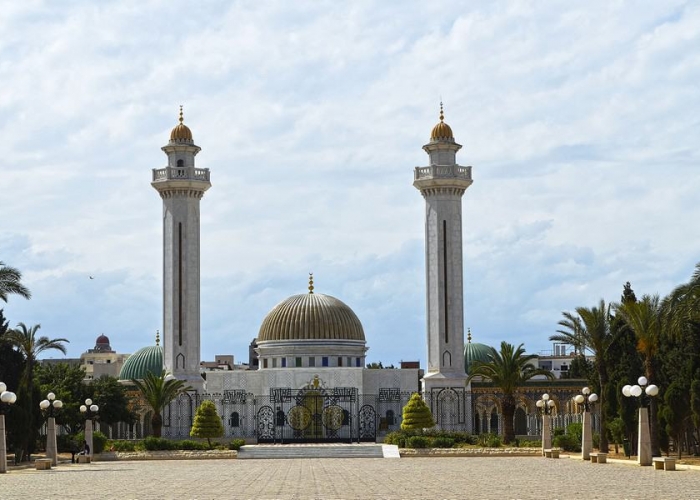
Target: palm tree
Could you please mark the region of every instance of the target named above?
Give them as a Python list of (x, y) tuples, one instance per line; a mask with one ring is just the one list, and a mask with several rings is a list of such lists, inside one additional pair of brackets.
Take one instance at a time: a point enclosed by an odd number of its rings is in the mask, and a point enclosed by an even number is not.
[(503, 341), (500, 348), (500, 353), (491, 346), (487, 355), (489, 360), (485, 362), (477, 360), (472, 364), (467, 382), (471, 381), (476, 375), (489, 380), (503, 392), (502, 405), (502, 411), (504, 422), (504, 443), (509, 444), (515, 437), (514, 426), (514, 416), (516, 407), (514, 393), (527, 381), (536, 376), (542, 375), (549, 379), (554, 379), (553, 374), (548, 370), (538, 368), (530, 363), (536, 359), (537, 355), (526, 355), (522, 343), (517, 348), (513, 345)]
[[(663, 310), (658, 295), (650, 296), (645, 294), (640, 301), (618, 304), (614, 306), (616, 314), (623, 319), (627, 328), (634, 332), (637, 342), (637, 351), (643, 356), (645, 376), (651, 382), (657, 380), (654, 365), (654, 360), (659, 349), (662, 331)], [(652, 454), (656, 456), (660, 455), (657, 415), (657, 403), (655, 398), (650, 398), (650, 423)]]
[(611, 332), (611, 323), (610, 308), (602, 298), (597, 307), (588, 308), (584, 307), (576, 308), (577, 317), (568, 312), (562, 313), (566, 319), (558, 323), (568, 329), (564, 331), (558, 330), (558, 334), (549, 337), (551, 341), (563, 342), (575, 346), (583, 346), (595, 356), (595, 366), (600, 385), (599, 400), (601, 410), (600, 427), (600, 449), (606, 453), (608, 446), (606, 419), (604, 402), (608, 380), (608, 372), (604, 355), (614, 341), (614, 337)]
[(131, 382), (137, 387), (146, 403), (149, 405), (153, 412), (151, 420), (154, 437), (161, 437), (161, 431), (163, 423), (162, 414), (162, 410), (181, 393), (192, 389), (191, 387), (185, 386), (184, 382), (175, 378), (171, 375), (167, 375), (164, 369), (159, 376), (149, 371), (143, 380), (132, 379)]
[(675, 288), (663, 301), (662, 305), (665, 323), (668, 329), (668, 333), (674, 337), (679, 338), (687, 328), (691, 327), (693, 323), (700, 323), (700, 263), (698, 263), (692, 276), (689, 282)]
[[(38, 407), (33, 404), (34, 384), (34, 369), (38, 355), (47, 350), (57, 350), (66, 355), (66, 349), (63, 343), (70, 342), (64, 338), (50, 339), (44, 335), (37, 338), (37, 331), (41, 328), (39, 324), (29, 327), (20, 322), (15, 329), (9, 330), (4, 336), (4, 340), (15, 348), (24, 357), (25, 365), (21, 380), (21, 386), (27, 396), (23, 398), (27, 417), (27, 428), (34, 432), (35, 415)], [(30, 437), (27, 434), (24, 448), (28, 457), (32, 447)]]
[(0, 260), (0, 300), (7, 302), (9, 294), (16, 294), (28, 299), (31, 297), (31, 293), (26, 287), (21, 284), (21, 272), (15, 268), (7, 266)]

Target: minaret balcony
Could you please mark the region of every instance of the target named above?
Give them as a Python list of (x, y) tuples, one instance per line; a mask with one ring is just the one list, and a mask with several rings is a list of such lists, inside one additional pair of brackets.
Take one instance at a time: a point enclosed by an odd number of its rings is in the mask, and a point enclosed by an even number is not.
[(153, 169), (153, 182), (176, 180), (191, 181), (199, 181), (210, 182), (210, 170), (205, 168), (185, 167), (166, 167), (159, 169)]
[(414, 180), (417, 181), (421, 180), (444, 179), (458, 179), (472, 182), (471, 172), (472, 166), (447, 165), (432, 165), (427, 167), (416, 167), (414, 173)]

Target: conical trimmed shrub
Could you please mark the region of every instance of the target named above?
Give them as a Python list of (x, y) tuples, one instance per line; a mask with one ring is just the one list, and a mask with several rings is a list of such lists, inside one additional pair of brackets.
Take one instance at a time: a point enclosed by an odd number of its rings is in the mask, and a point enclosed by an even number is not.
[(224, 432), (223, 425), (213, 402), (209, 400), (204, 400), (197, 410), (192, 428), (189, 436), (203, 438), (207, 438), (210, 449), (211, 447), (211, 438), (217, 438), (223, 436)]
[(434, 427), (435, 423), (430, 410), (421, 397), (419, 393), (414, 393), (411, 397), (409, 401), (403, 409), (402, 413), (402, 417), (401, 429), (407, 431), (418, 431), (420, 430)]

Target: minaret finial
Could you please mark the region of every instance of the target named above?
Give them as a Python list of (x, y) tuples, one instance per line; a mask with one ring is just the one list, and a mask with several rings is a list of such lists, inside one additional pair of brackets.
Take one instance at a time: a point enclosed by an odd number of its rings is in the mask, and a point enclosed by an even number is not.
[(160, 340), (159, 330), (157, 330), (156, 333), (156, 346), (159, 346)]
[(441, 99), (440, 104), (440, 115), (439, 117), (441, 122), (444, 122), (444, 120), (443, 103)]
[(309, 294), (313, 294), (314, 287), (313, 284), (313, 273), (309, 273), (309, 285), (308, 290), (309, 288)]
[(468, 328), (468, 333), (467, 337), (468, 343), (471, 343), (472, 338), (470, 328)]
[(183, 110), (183, 105), (180, 105), (179, 120), (179, 121), (181, 125), (184, 121)]

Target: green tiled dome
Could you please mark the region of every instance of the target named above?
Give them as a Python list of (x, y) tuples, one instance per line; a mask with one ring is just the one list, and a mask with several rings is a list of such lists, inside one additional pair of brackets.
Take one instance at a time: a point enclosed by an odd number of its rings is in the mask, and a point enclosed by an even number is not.
[(128, 358), (121, 369), (119, 376), (119, 380), (128, 380), (135, 379), (140, 380), (144, 379), (147, 373), (151, 372), (159, 376), (163, 369), (163, 348), (159, 345), (155, 345), (142, 348)]
[(471, 342), (471, 332), (468, 335), (468, 342), (465, 344), (464, 353), (465, 371), (467, 375), (470, 373), (470, 368), (475, 361), (488, 362), (490, 357), (488, 355), (491, 349), (490, 347), (484, 344)]

